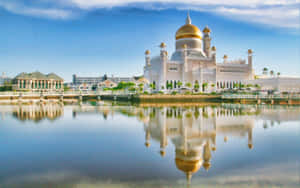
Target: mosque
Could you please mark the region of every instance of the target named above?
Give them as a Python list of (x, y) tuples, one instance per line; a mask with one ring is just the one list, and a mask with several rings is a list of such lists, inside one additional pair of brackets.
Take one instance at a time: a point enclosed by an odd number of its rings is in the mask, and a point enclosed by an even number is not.
[(165, 43), (161, 43), (160, 48), (160, 56), (150, 57), (150, 51), (146, 49), (145, 56), (144, 77), (152, 83), (156, 90), (161, 90), (181, 88), (187, 86), (194, 88), (195, 84), (201, 87), (204, 83), (207, 87), (206, 89), (212, 91), (216, 89), (221, 89), (232, 88), (238, 84), (244, 83), (246, 81), (254, 79), (254, 72), (252, 66), (252, 55), (253, 53), (251, 49), (248, 50), (248, 61), (242, 59), (234, 60), (228, 60), (228, 56), (224, 55), (222, 64), (216, 61), (216, 56), (217, 48), (211, 45), (212, 38), (211, 37), (211, 30), (207, 26), (201, 31), (197, 26), (193, 25), (190, 16), (188, 14), (184, 25), (178, 29), (175, 36), (176, 42), (175, 44), (176, 50), (169, 58)]

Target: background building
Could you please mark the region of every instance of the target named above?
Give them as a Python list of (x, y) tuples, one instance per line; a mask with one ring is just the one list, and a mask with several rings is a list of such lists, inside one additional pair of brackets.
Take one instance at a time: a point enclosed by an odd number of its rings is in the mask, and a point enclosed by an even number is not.
[(10, 83), (12, 79), (8, 77), (7, 77), (5, 73), (1, 73), (3, 74), (0, 76), (0, 86), (4, 86), (4, 84), (9, 83)]
[(35, 72), (31, 73), (21, 73), (14, 78), (13, 81), (13, 90), (22, 91), (29, 91), (27, 90), (34, 91), (62, 91), (64, 88), (64, 80), (56, 74), (52, 73), (46, 75), (39, 72)]
[(134, 82), (140, 77), (113, 77), (115, 76), (108, 77), (106, 74), (102, 76), (96, 77), (80, 77), (75, 74), (73, 76), (71, 89), (72, 88), (76, 90), (91, 90), (104, 87), (115, 87), (118, 83), (123, 82)]

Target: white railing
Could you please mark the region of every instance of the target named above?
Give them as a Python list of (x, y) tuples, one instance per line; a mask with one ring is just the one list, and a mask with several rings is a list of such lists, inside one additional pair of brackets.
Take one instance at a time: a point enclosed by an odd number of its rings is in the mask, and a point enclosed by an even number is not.
[(243, 95), (229, 94), (225, 94), (221, 96), (223, 97), (221, 98), (226, 99), (300, 99), (300, 95), (298, 94), (294, 94), (286, 95), (282, 94), (276, 95)]
[(78, 96), (83, 95), (81, 96), (92, 95), (129, 95), (136, 94), (136, 92), (124, 91), (67, 91), (65, 92), (0, 92), (0, 96), (9, 96), (7, 97), (14, 96), (61, 96), (59, 95), (68, 96)]

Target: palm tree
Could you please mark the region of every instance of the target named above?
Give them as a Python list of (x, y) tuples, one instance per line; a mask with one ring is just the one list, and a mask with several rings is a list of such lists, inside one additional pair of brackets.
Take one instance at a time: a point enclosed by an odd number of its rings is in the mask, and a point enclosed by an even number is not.
[(278, 78), (281, 74), (280, 72), (277, 72), (277, 73)]
[(208, 83), (203, 83), (202, 86), (203, 91), (205, 91), (208, 85)]
[(177, 84), (179, 88), (182, 86), (182, 82), (180, 81), (179, 80)]
[(274, 76), (274, 71), (272, 69), (270, 72), (271, 77), (272, 76)]
[(268, 68), (264, 67), (263, 70), (263, 74), (266, 75), (267, 75), (268, 71)]

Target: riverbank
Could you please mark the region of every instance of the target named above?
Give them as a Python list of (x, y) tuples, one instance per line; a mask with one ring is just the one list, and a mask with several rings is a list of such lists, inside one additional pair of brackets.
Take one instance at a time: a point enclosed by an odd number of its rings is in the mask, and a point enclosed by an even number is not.
[(48, 94), (38, 95), (36, 94), (32, 95), (28, 94), (12, 95), (0, 95), (0, 104), (19, 104), (34, 103), (41, 102), (39, 103), (52, 102), (76, 103), (89, 100), (101, 101), (105, 100), (112, 101), (121, 101), (137, 103), (202, 103), (229, 103), (252, 104), (268, 104), (291, 105), (300, 105), (300, 96), (271, 96), (241, 95), (200, 94), (189, 94), (191, 95), (181, 94), (172, 95), (170, 94), (139, 94), (141, 95), (133, 94), (105, 94), (89, 93), (87, 94)]

